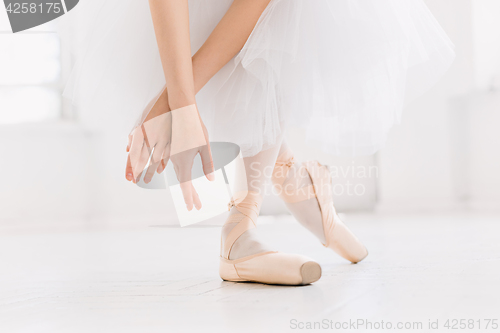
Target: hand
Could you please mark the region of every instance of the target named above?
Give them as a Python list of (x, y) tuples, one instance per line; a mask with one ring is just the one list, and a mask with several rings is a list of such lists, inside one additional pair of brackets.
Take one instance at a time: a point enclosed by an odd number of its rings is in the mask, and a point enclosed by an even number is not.
[[(127, 152), (130, 152), (132, 142), (135, 136), (137, 139), (137, 143), (144, 141), (144, 134), (142, 131), (141, 125), (150, 121), (157, 117), (162, 116), (170, 111), (167, 91), (165, 88), (161, 93), (148, 104), (142, 114), (139, 122), (131, 133), (129, 134), (128, 139)], [(134, 173), (132, 166), (130, 153), (128, 156), (126, 170), (126, 179), (135, 183), (139, 180), (142, 172), (138, 175)], [(166, 122), (170, 121), (170, 124), (164, 124), (166, 138), (170, 143), (171, 129), (171, 114), (166, 118), (162, 117), (158, 119)], [(150, 172), (152, 168), (148, 168), (148, 171), (143, 179), (146, 183), (150, 182), (154, 174), (154, 170)], [(142, 152), (149, 157), (150, 153)], [(140, 170), (140, 165), (135, 168)], [(144, 160), (140, 163), (144, 166)], [(165, 168), (166, 164), (160, 172)]]
[[(129, 136), (129, 144), (127, 148), (129, 152), (127, 167), (127, 179), (131, 180), (136, 184), (139, 180), (151, 156), (150, 165), (144, 179), (145, 183), (149, 183), (154, 174), (154, 170), (158, 167), (162, 160), (166, 157), (166, 164), (170, 155), (171, 143), (172, 117), (170, 112), (166, 112), (151, 119), (136, 127)], [(132, 172), (132, 177), (129, 176)]]
[(169, 159), (172, 161), (188, 210), (192, 209), (193, 205), (198, 209), (202, 208), (198, 195), (191, 182), (191, 171), (195, 156), (199, 153), (202, 161), (204, 173), (209, 180), (214, 180), (213, 165), (207, 131), (194, 104), (169, 112), (159, 114), (152, 118), (148, 116), (143, 124), (135, 128), (129, 137), (129, 144), (127, 148), (129, 155), (127, 163), (126, 178), (136, 183), (140, 178), (150, 157), (151, 161), (144, 178), (146, 184), (150, 181), (156, 170), (159, 174), (164, 171)]

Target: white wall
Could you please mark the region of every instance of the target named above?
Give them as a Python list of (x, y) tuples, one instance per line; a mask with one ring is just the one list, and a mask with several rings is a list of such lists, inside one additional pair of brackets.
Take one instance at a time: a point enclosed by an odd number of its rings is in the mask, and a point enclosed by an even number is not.
[(2, 157), (1, 171), (3, 179), (0, 189), (0, 219), (4, 224), (35, 223), (60, 223), (69, 224), (82, 221), (103, 220), (107, 223), (145, 223), (165, 223), (168, 219), (172, 224), (176, 218), (174, 214), (169, 193), (164, 190), (145, 190), (125, 180), (124, 173), (126, 155), (123, 137), (88, 131), (77, 124), (68, 122), (43, 123), (0, 126), (0, 153)]
[[(337, 203), (346, 210), (357, 206), (366, 209), (374, 206), (375, 200), (379, 198), (378, 209), (386, 212), (402, 211), (407, 212), (452, 209), (462, 202), (457, 184), (464, 175), (470, 180), (471, 187), (465, 189), (472, 199), (479, 202), (495, 202), (500, 186), (491, 187), (487, 184), (500, 184), (495, 168), (498, 164), (498, 136), (487, 136), (496, 129), (499, 99), (490, 94), (482, 99), (474, 91), (488, 87), (494, 72), (498, 67), (499, 23), (492, 19), (500, 16), (497, 0), (427, 0), (428, 5), (456, 45), (457, 58), (452, 67), (438, 85), (405, 110), (401, 125), (392, 130), (386, 147), (375, 157), (356, 159), (354, 165), (378, 165), (380, 174), (377, 179), (366, 179), (362, 181), (367, 190), (367, 195), (363, 197), (338, 196)], [(60, 124), (0, 126), (0, 153), (3, 159), (0, 169), (4, 179), (0, 188), (0, 219), (14, 221), (58, 219), (65, 217), (84, 219), (106, 219), (109, 223), (162, 224), (174, 224), (176, 219), (168, 192), (163, 190), (144, 190), (124, 180), (126, 130), (122, 127), (105, 132), (88, 131), (75, 124)], [(458, 98), (466, 98), (470, 105), (471, 126), (470, 148), (472, 161), (469, 169), (456, 170), (457, 130), (454, 111), (450, 106)], [(301, 145), (299, 132), (289, 137), (300, 158), (310, 158), (317, 155)], [(349, 166), (353, 161), (318, 154), (322, 162)], [(269, 201), (267, 212), (281, 212), (282, 208)]]
[[(439, 84), (405, 110), (401, 125), (393, 129), (386, 147), (379, 153), (381, 174), (379, 185), (381, 199), (379, 209), (383, 211), (426, 211), (447, 210), (462, 206), (462, 202), (458, 201), (457, 184), (461, 179), (452, 176), (457, 162), (452, 152), (457, 145), (457, 137), (453, 135), (456, 115), (452, 105), (458, 96), (468, 96), (473, 92), (485, 86), (500, 61), (500, 57), (493, 59), (489, 57), (490, 50), (485, 45), (491, 45), (491, 51), (496, 53), (500, 40), (497, 32), (489, 33), (498, 27), (498, 22), (484, 20), (483, 16), (473, 11), (479, 7), (484, 13), (487, 1), (481, 0), (474, 1), (466, 0), (434, 0), (426, 2), (456, 46), (457, 57), (452, 67)], [(472, 150), (490, 151), (491, 159), (498, 161), (499, 157), (495, 147), (495, 142), (491, 141), (483, 146), (471, 146)], [(471, 108), (477, 111), (470, 114), (472, 118), (480, 117), (480, 108), (485, 107), (477, 98), (470, 100)], [(489, 16), (500, 17), (500, 8), (496, 5), (489, 7), (490, 12)], [(492, 99), (488, 107), (500, 110), (500, 106)]]
[(475, 83), (478, 90), (488, 90), (493, 86), (500, 90), (500, 22), (499, 18), (500, 12), (500, 1), (496, 0), (472, 0), (473, 37), (474, 62), (475, 72)]
[(88, 138), (85, 132), (69, 124), (63, 125), (59, 124), (42, 126), (38, 124), (27, 124), (23, 125), (2, 125), (0, 132), (0, 155), (2, 159), (1, 172), (3, 176), (2, 184), (0, 188), (0, 214), (3, 219), (15, 219), (22, 216), (34, 219), (49, 217), (86, 216), (89, 205), (89, 189), (87, 181), (89, 177), (88, 160), (89, 152), (87, 144)]

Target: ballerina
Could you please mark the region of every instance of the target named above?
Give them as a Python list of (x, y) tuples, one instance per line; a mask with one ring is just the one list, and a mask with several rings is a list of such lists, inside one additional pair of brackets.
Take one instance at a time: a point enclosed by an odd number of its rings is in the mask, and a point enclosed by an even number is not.
[[(200, 153), (206, 178), (214, 180), (209, 140), (233, 142), (241, 146), (245, 179), (240, 179), (230, 204), (230, 214), (222, 229), (221, 242), (220, 275), (224, 280), (296, 285), (313, 283), (321, 277), (321, 267), (316, 261), (302, 255), (276, 252), (260, 241), (256, 227), (265, 185), (271, 181), (293, 215), (326, 246), (354, 264), (368, 256), (367, 249), (339, 218), (333, 205), (330, 175), (327, 168), (316, 161), (297, 162), (283, 138), (288, 125), (305, 127), (308, 142), (332, 154), (372, 154), (383, 146), (389, 129), (398, 122), (404, 105), (433, 85), (447, 69), (454, 58), (453, 45), (421, 0), (382, 0), (378, 2), (325, 0), (312, 1), (262, 0), (149, 0), (149, 6), (131, 1), (107, 2), (102, 12), (117, 16), (112, 25), (106, 25), (103, 18), (97, 17), (104, 34), (91, 42), (87, 54), (73, 77), (69, 92), (75, 102), (88, 110), (98, 111), (100, 102), (111, 99), (110, 90), (127, 94), (127, 103), (118, 103), (126, 113), (135, 113), (141, 104), (147, 106), (129, 137), (126, 179), (135, 182), (142, 176), (146, 182), (163, 171), (167, 163), (173, 163), (188, 210), (202, 206), (190, 177), (194, 157)], [(91, 76), (98, 69), (104, 69), (98, 88), (94, 88), (92, 101), (88, 100)], [(131, 29), (130, 24), (138, 31), (124, 38), (112, 39)], [(115, 75), (128, 72), (133, 74), (127, 80)], [(272, 178), (262, 170), (274, 168)], [(122, 59), (113, 55), (125, 55), (123, 60), (114, 62), (109, 59)], [(100, 59), (103, 49), (107, 52), (106, 60)]]

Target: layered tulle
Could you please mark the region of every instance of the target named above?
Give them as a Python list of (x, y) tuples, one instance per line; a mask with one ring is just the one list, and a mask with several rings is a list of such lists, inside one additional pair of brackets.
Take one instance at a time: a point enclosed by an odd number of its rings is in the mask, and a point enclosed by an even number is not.
[[(253, 155), (275, 143), (276, 138), (290, 125), (304, 127), (308, 142), (330, 153), (352, 155), (371, 154), (384, 144), (390, 127), (399, 122), (404, 105), (434, 85), (454, 60), (453, 45), (427, 8), (421, 0), (272, 0), (240, 53), (212, 78), (197, 96), (198, 107), (212, 140), (238, 143), (245, 155)], [(109, 0), (104, 4), (90, 0), (81, 4), (88, 13), (98, 13), (91, 28), (92, 36), (80, 56), (79, 62), (70, 80), (66, 93), (81, 110), (84, 119), (88, 114), (91, 125), (105, 124), (117, 117), (132, 124), (141, 114), (145, 106), (163, 89), (165, 82), (147, 2), (131, 0)], [(192, 52), (196, 52), (230, 6), (232, 0), (189, 0)]]

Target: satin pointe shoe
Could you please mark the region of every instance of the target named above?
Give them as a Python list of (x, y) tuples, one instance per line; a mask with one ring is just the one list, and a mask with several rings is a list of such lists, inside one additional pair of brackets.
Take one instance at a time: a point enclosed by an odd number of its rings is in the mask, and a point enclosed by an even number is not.
[(316, 198), (318, 202), (321, 213), (324, 234), (326, 241), (324, 246), (331, 249), (344, 258), (354, 263), (358, 263), (368, 255), (367, 249), (361, 242), (347, 227), (339, 218), (334, 207), (333, 201), (331, 176), (328, 167), (323, 165), (316, 161), (310, 161), (304, 162), (300, 168), (305, 168), (313, 184), (299, 189), (294, 188), (293, 184), (289, 184), (283, 187), (289, 171), (295, 162), (292, 151), (287, 150), (278, 157), (273, 174), (272, 181), (281, 198), (288, 203), (294, 203), (311, 199)]
[(256, 221), (260, 208), (262, 198), (257, 192), (241, 192), (238, 199), (236, 195), (229, 205), (229, 210), (234, 206), (238, 211), (238, 213), (230, 215), (226, 223), (231, 223), (238, 222), (229, 233), (224, 242), (221, 241), (221, 252), (219, 273), (222, 279), (227, 281), (242, 282), (256, 282), (265, 284), (288, 285), (294, 286), (299, 285), (306, 285), (317, 281), (321, 276), (321, 269), (320, 265), (311, 259), (305, 256), (293, 254), (283, 253), (276, 251), (268, 251), (236, 259), (229, 259), (231, 251), (233, 245), (240, 236), (247, 231), (256, 227)]

